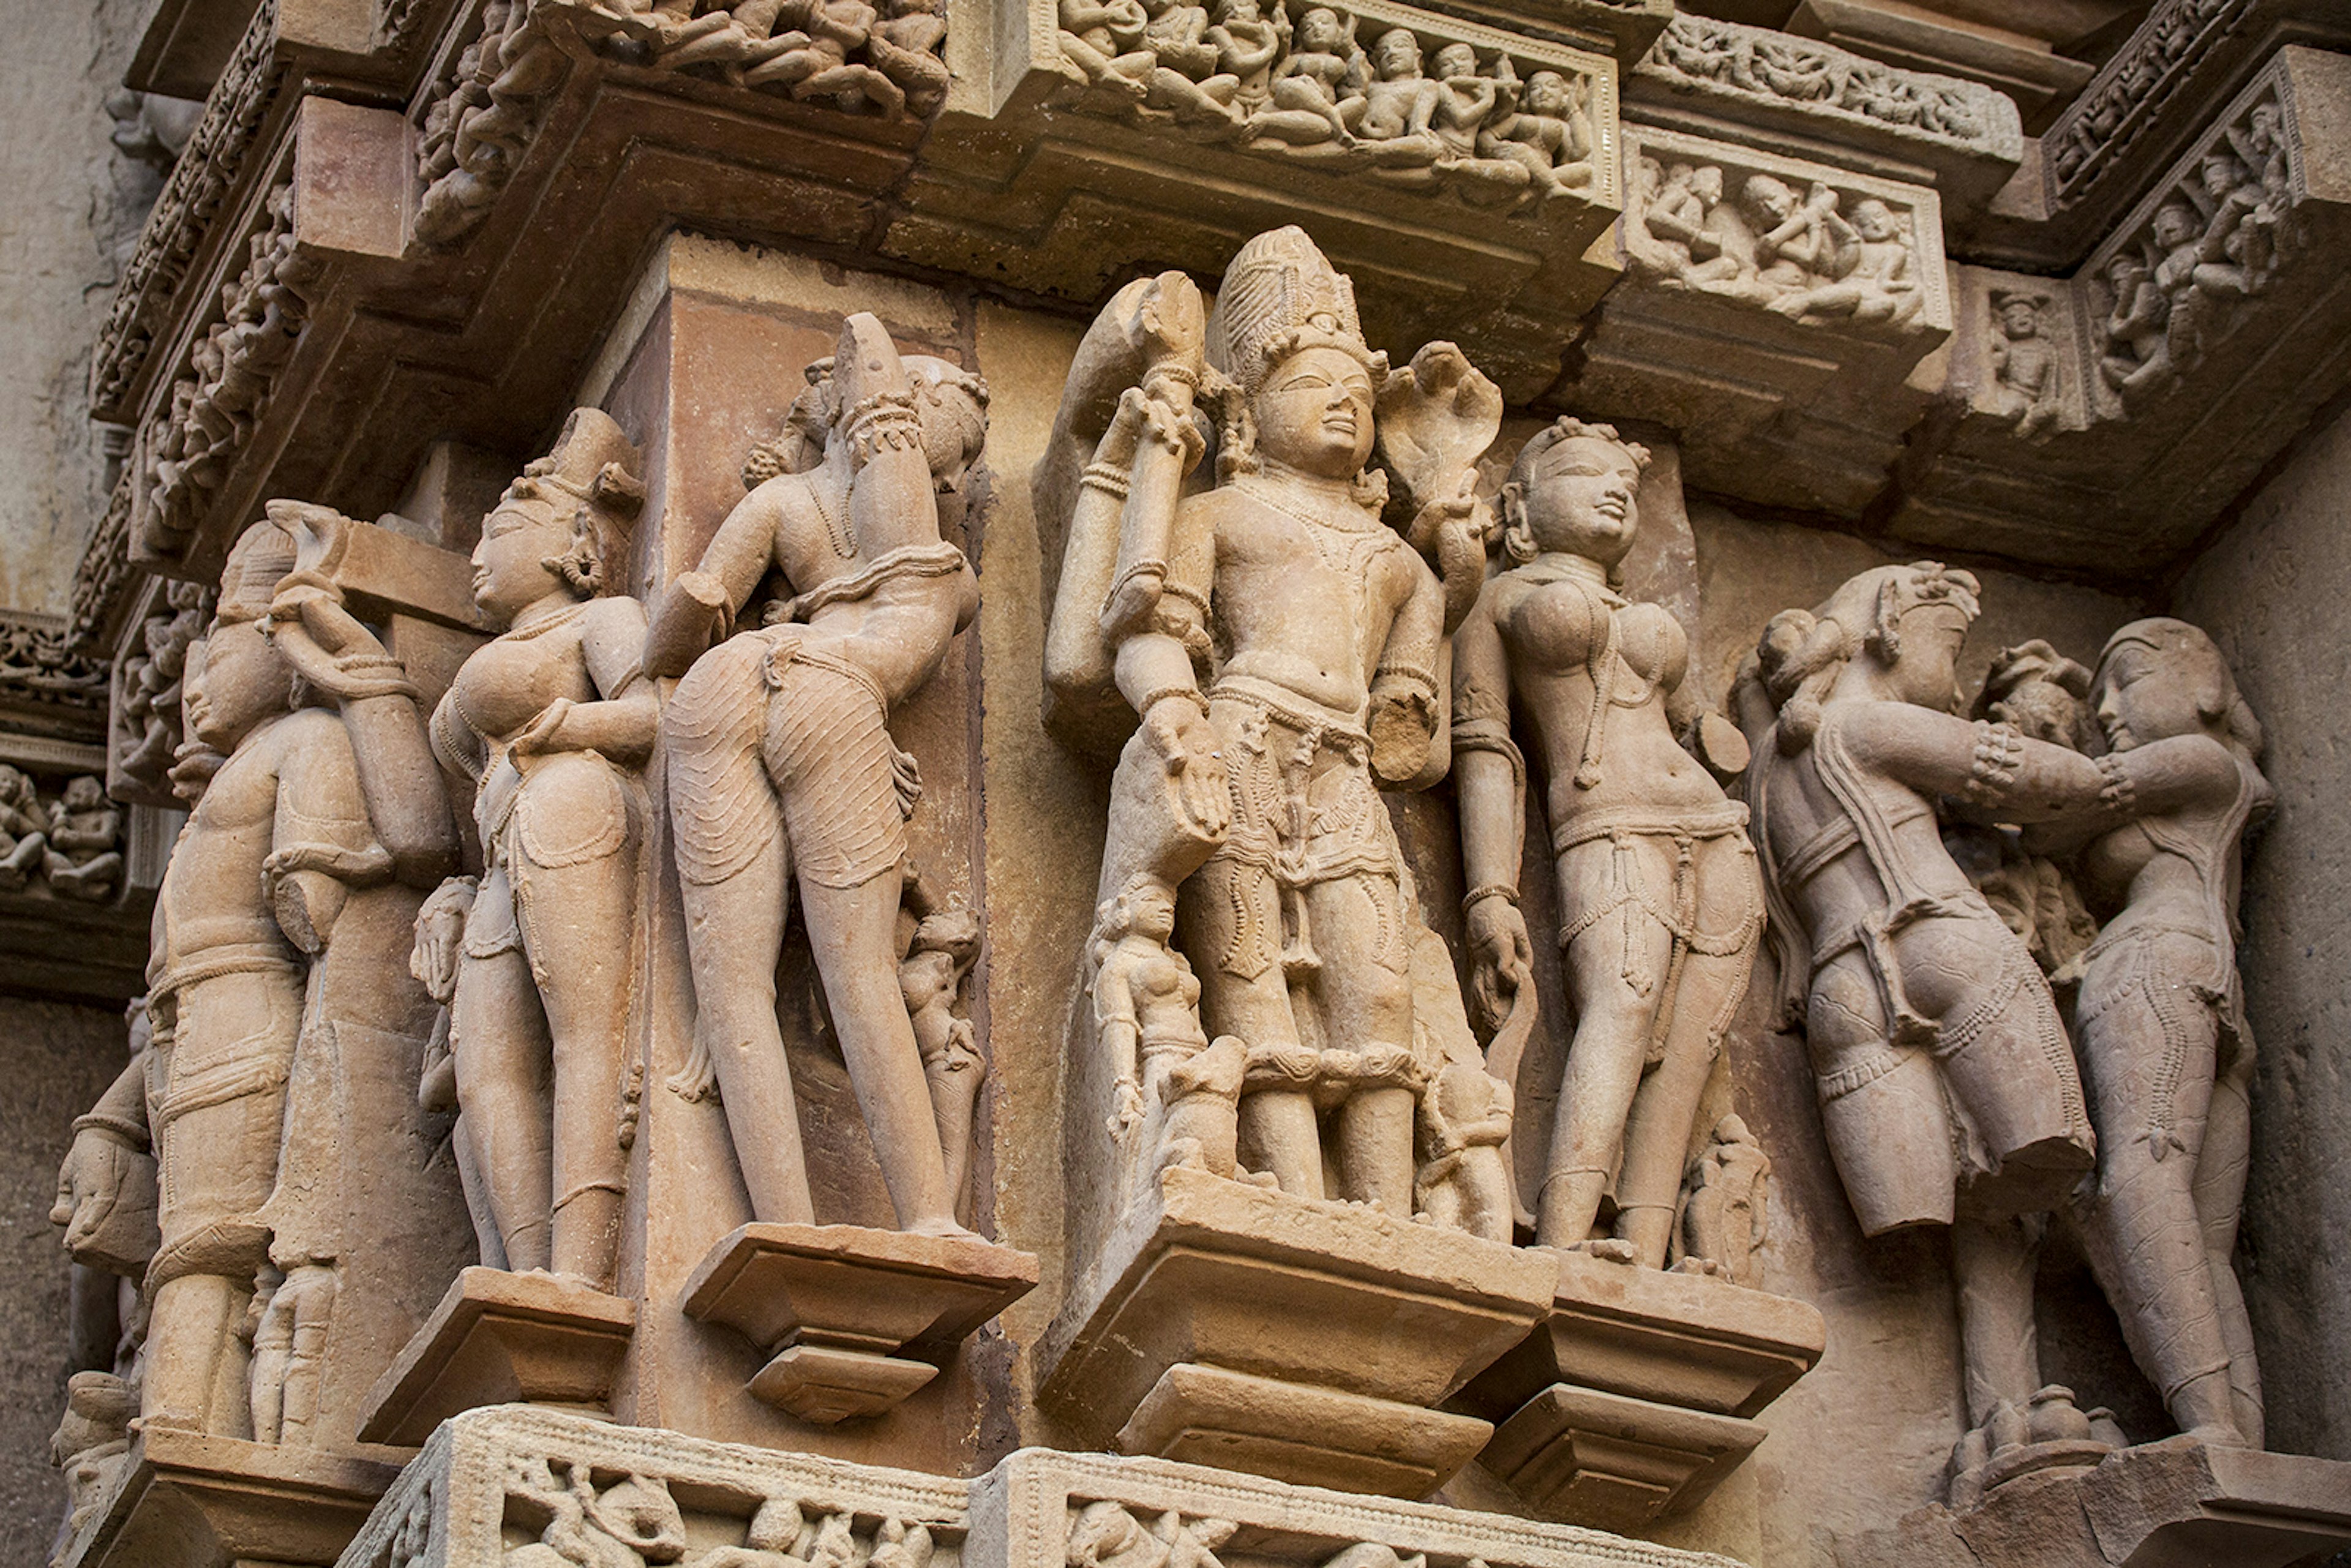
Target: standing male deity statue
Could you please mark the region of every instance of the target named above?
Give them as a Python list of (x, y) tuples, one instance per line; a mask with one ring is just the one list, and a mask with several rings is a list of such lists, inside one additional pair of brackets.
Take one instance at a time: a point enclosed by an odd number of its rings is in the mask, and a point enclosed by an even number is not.
[[(1448, 1071), (1484, 1079), (1473, 1048), (1464, 1062), (1429, 1046), (1443, 1019), (1416, 1004), (1416, 987), (1454, 982), (1415, 964), (1424, 928), (1382, 791), (1426, 787), (1446, 771), (1447, 586), (1406, 537), (1468, 575), (1466, 609), (1484, 552), (1468, 478), (1499, 423), (1499, 395), (1447, 344), (1426, 349), (1410, 371), (1394, 372), (1363, 339), (1351, 287), (1299, 228), (1251, 239), (1228, 268), (1213, 319), (1180, 273), (1130, 286), (1096, 323), (1064, 399), (1062, 432), (1100, 434), (1077, 490), (1048, 661), (1058, 700), (1115, 718), (1118, 702), (1142, 721), (1118, 768), (1102, 880), (1101, 975), (1095, 1012), (1117, 1030), (1122, 1104), (1103, 1107), (1124, 1134), (1140, 1111), (1160, 1120), (1135, 1138), (1160, 1149), (1179, 1127), (1184, 1154), (1230, 1176), (1228, 1144), (1188, 1108), (1136, 1106), (1127, 1098), (1137, 1035), (1155, 1085), (1232, 1103), (1215, 1053), (1239, 1057), (1237, 1160), (1297, 1197), (1372, 1202), (1402, 1218), (1416, 1209), (1416, 1124), (1425, 1093)], [(1217, 414), (1216, 485), (1186, 487), (1207, 443), (1193, 419), (1196, 398)], [(1408, 537), (1381, 520), (1388, 475), (1368, 466), (1375, 452), (1410, 490)], [(1182, 960), (1154, 967), (1137, 947), (1166, 939), (1168, 901)], [(1196, 973), (1202, 1030), (1172, 1026), (1160, 1016), (1186, 1003)], [(1489, 1230), (1509, 1237), (1506, 1203), (1470, 1206)]]
[[(158, 893), (149, 1009), (153, 1030), (143, 1109), (160, 1167), (160, 1247), (145, 1279), (151, 1297), (141, 1417), (147, 1425), (290, 1442), (316, 1414), (319, 1358), (335, 1311), (340, 1242), (331, 1181), (309, 1161), (334, 1159), (343, 1134), (325, 1078), (375, 1071), (360, 1059), (374, 1019), (339, 1018), (320, 982), (349, 927), (373, 934), (370, 889), (431, 886), (455, 864), (455, 832), (406, 674), (328, 584), (296, 570), (298, 533), (341, 521), (315, 508), (277, 501), (229, 552), (214, 618), (188, 664), (183, 697), (188, 735), (225, 758), (189, 815)], [(111, 1202), (105, 1182), (83, 1180), (84, 1165), (120, 1166), (97, 1143), (123, 1138), (121, 1126), (90, 1118), (78, 1134), (61, 1185), (80, 1204)], [(396, 999), (375, 996), (387, 1019)]]
[[(914, 759), (894, 745), (888, 713), (932, 679), (977, 607), (977, 583), (960, 548), (942, 536), (960, 519), (963, 481), (985, 443), (987, 390), (977, 378), (944, 360), (901, 354), (874, 316), (850, 316), (834, 357), (809, 367), (810, 385), (791, 407), (778, 472), (759, 482), (722, 523), (697, 566), (670, 587), (653, 622), (645, 666), (655, 675), (683, 674), (663, 716), (671, 815), (696, 1001), (695, 1062), (679, 1086), (700, 1093), (715, 1080), (758, 1220), (806, 1224), (816, 1220), (794, 1091), (777, 1015), (774, 975), (794, 885), (854, 1092), (902, 1229), (963, 1238), (937, 1119), (942, 1102), (969, 1110), (968, 1074), (929, 1073), (901, 982), (899, 929), (907, 821), (921, 789)], [(775, 567), (796, 596), (769, 609), (765, 624), (712, 643)]]

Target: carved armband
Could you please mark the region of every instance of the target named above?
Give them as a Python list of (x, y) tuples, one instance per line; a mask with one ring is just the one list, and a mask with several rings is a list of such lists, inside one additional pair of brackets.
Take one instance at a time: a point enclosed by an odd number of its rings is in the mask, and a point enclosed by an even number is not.
[(1162, 700), (1178, 697), (1195, 706), (1205, 719), (1208, 713), (1208, 700), (1196, 686), (1182, 685), (1170, 685), (1147, 691), (1134, 706), (1138, 716), (1147, 716)]
[(921, 446), (921, 428), (914, 396), (908, 392), (878, 392), (862, 400), (841, 418), (841, 427), (850, 440), (853, 456), (860, 466), (883, 448), (917, 452)]
[(1970, 803), (1986, 806), (1997, 805), (2006, 799), (2021, 775), (2023, 760), (2023, 737), (2018, 730), (2006, 724), (1980, 721), (1976, 724), (1970, 775), (1962, 793)]
[(1457, 721), (1451, 728), (1451, 747), (1456, 756), (1474, 752), (1488, 752), (1504, 757), (1511, 767), (1514, 781), (1522, 782), (1527, 772), (1524, 756), (1509, 733), (1507, 722), (1493, 718), (1469, 718)]
[(149, 1130), (127, 1120), (97, 1110), (74, 1119), (70, 1130), (77, 1134), (86, 1130), (95, 1130), (106, 1133), (134, 1152), (146, 1153), (152, 1148)]
[(1123, 500), (1131, 490), (1131, 482), (1128, 474), (1114, 465), (1097, 461), (1088, 465), (1082, 473), (1081, 482), (1082, 486), (1094, 489)]
[(2105, 753), (2094, 759), (2094, 764), (2105, 780), (2099, 798), (2101, 805), (2122, 814), (2131, 814), (2136, 809), (2136, 786), (2134, 779), (2124, 768), (2118, 754)]

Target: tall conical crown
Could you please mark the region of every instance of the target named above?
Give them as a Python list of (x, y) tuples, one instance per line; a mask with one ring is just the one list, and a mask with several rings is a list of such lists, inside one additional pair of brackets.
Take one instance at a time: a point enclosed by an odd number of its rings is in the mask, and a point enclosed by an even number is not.
[(1243, 246), (1225, 273), (1208, 334), (1211, 361), (1249, 394), (1257, 392), (1270, 369), (1301, 348), (1326, 347), (1346, 352), (1380, 376), (1385, 374), (1386, 356), (1373, 352), (1364, 339), (1351, 280), (1336, 271), (1303, 229), (1291, 225), (1257, 235)]
[(292, 534), (277, 521), (266, 519), (248, 528), (233, 545), (223, 569), (215, 615), (224, 623), (256, 621), (266, 615), (280, 582), (297, 569), (297, 549)]

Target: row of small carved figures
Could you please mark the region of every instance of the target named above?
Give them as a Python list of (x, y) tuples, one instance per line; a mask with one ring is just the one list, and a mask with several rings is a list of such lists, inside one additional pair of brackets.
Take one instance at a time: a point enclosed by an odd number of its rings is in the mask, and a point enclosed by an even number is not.
[[(506, 1522), (538, 1538), (506, 1551), (503, 1568), (643, 1568), (647, 1564), (685, 1563), (690, 1568), (928, 1568), (938, 1550), (931, 1527), (898, 1514), (810, 1503), (787, 1495), (756, 1500), (740, 1544), (717, 1544), (692, 1553), (685, 1514), (664, 1478), (590, 1461), (529, 1455), (511, 1458), (505, 1480)], [(1145, 1521), (1128, 1503), (1073, 1500), (1068, 1504), (1065, 1568), (1223, 1568), (1215, 1552), (1238, 1532), (1235, 1521), (1164, 1510)], [(1362, 1542), (1330, 1558), (1320, 1568), (1425, 1568), (1425, 1556), (1404, 1556), (1384, 1543)], [(423, 1562), (425, 1529), (402, 1531), (393, 1543), (389, 1568)], [(414, 1511), (417, 1523), (429, 1528), (430, 1506)]]
[(317, 263), (297, 251), (292, 230), (291, 185), (272, 192), (268, 221), (249, 243), (248, 265), (222, 292), (223, 318), (194, 343), (188, 371), (174, 382), (171, 403), (153, 429), (135, 524), (137, 537), (151, 551), (174, 555), (204, 517), (236, 455), (247, 445), (308, 315), (305, 293), (316, 277)]
[(417, 158), (426, 193), (418, 214), (418, 234), (430, 244), (447, 244), (474, 227), (509, 179), (538, 129), (542, 104), (569, 73), (569, 61), (543, 22), (559, 15), (583, 41), (616, 60), (714, 78), (732, 86), (770, 90), (852, 113), (926, 118), (944, 101), (951, 78), (940, 55), (947, 27), (938, 0), (495, 0), (484, 9), (480, 34), (460, 55), (456, 70), (425, 112)]
[(111, 898), (122, 877), (122, 813), (107, 798), (103, 782), (94, 775), (71, 778), (58, 797), (43, 799), (32, 777), (14, 766), (0, 763), (0, 893), (20, 893), (44, 886), (57, 895), (96, 904)]
[(1075, 106), (1095, 113), (1168, 120), (1196, 141), (1245, 142), (1256, 150), (1287, 152), (1338, 170), (1370, 169), (1405, 183), (1427, 183), (1441, 173), (1466, 197), (1484, 204), (1526, 204), (1591, 186), (1596, 179), (1588, 78), (1545, 68), (1522, 79), (1510, 53), (1498, 51), (1483, 62), (1468, 42), (1440, 40), (1431, 60), (1419, 36), (1401, 26), (1384, 30), (1367, 50), (1357, 39), (1360, 17), (1313, 5), (1293, 19), (1285, 7), (1249, 0), (1220, 0), (1215, 10), (1182, 0), (1061, 0), (1059, 41)]
[(2105, 295), (2106, 312), (2094, 322), (2099, 339), (2101, 380), (2126, 403), (2194, 369), (2237, 305), (2269, 292), (2283, 267), (2303, 248), (2307, 239), (2294, 206), (2292, 171), (2283, 110), (2274, 99), (2263, 99), (2199, 159), (2196, 171), (2160, 203), (2143, 233), (2107, 259), (2096, 282)]
[(2174, 0), (2147, 23), (2117, 56), (2111, 76), (2078, 100), (2064, 120), (2043, 140), (2043, 150), (2060, 186), (2068, 183), (2115, 141), (2134, 110), (2157, 107), (2162, 100), (2156, 91), (2163, 80), (2191, 54), (2210, 26), (2243, 0)]
[(1840, 193), (1818, 181), (1801, 195), (1788, 182), (1770, 173), (1750, 173), (1731, 198), (1721, 166), (1662, 161), (1644, 154), (1635, 163), (1625, 244), (1635, 266), (1664, 282), (1738, 299), (1802, 321), (1844, 320), (1861, 326), (1901, 327), (1917, 318), (1925, 304), (1907, 221), (1876, 196), (1863, 197), (1845, 214)]
[(1649, 62), (1682, 77), (1789, 101), (1828, 105), (1885, 123), (1920, 129), (1967, 141), (1983, 137), (1990, 127), (1962, 85), (1925, 79), (1813, 43), (1760, 29), (1734, 27), (1694, 16), (1677, 16), (1660, 36)]

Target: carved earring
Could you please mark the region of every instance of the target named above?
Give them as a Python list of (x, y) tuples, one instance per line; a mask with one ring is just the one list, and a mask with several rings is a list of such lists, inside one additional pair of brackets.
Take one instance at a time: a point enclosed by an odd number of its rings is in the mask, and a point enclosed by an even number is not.
[(1526, 517), (1523, 486), (1511, 481), (1503, 486), (1500, 494), (1505, 522), (1503, 544), (1507, 555), (1514, 564), (1524, 565), (1534, 559), (1539, 551)]
[(605, 574), (602, 561), (593, 548), (584, 507), (581, 514), (574, 519), (570, 547), (562, 553), (543, 559), (542, 565), (559, 575), (582, 598), (593, 598), (603, 591)]

